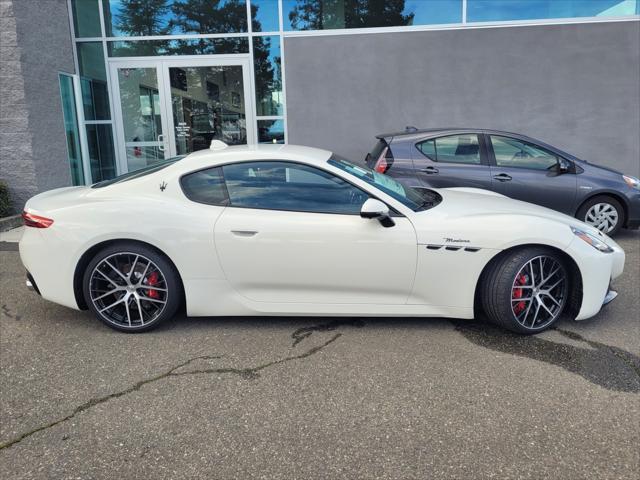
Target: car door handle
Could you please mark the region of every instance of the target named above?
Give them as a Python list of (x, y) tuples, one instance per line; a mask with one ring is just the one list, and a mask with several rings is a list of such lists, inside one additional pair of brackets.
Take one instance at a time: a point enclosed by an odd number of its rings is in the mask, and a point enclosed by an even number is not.
[(245, 230), (232, 230), (231, 233), (236, 236), (243, 237), (251, 237), (255, 236), (258, 232), (257, 231)]
[(429, 174), (435, 174), (439, 173), (439, 170), (437, 168), (429, 166), (419, 170), (421, 171), (421, 172)]
[(504, 174), (499, 174), (494, 176), (493, 178), (501, 182), (511, 181), (512, 179), (512, 177), (508, 175), (503, 173)]

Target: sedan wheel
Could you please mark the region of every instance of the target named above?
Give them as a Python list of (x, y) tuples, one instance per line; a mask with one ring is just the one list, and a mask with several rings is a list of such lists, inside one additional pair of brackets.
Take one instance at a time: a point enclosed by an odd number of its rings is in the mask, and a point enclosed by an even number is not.
[(615, 207), (608, 203), (597, 203), (589, 208), (585, 217), (585, 223), (594, 226), (604, 233), (609, 233), (614, 230), (618, 223), (619, 219), (618, 213)]
[(91, 263), (85, 274), (85, 298), (88, 305), (98, 318), (111, 327), (119, 330), (132, 332), (149, 330), (165, 319), (174, 315), (180, 303), (181, 298), (174, 270), (164, 258), (151, 250), (140, 246), (125, 250), (119, 249), (115, 252), (107, 251), (100, 252)]
[(495, 260), (482, 277), (481, 294), (482, 305), (490, 321), (512, 331), (527, 334), (535, 333), (545, 330), (557, 321), (565, 309), (568, 300), (570, 278), (562, 258), (554, 252), (544, 248), (531, 247), (509, 253)]

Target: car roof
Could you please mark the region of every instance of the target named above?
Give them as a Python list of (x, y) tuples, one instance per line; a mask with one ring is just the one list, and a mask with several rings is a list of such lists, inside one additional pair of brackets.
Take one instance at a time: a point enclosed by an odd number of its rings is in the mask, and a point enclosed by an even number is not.
[(485, 133), (490, 134), (516, 136), (526, 138), (531, 138), (524, 135), (513, 132), (469, 127), (471, 128), (457, 127), (445, 127), (421, 129), (417, 129), (413, 127), (406, 127), (406, 129), (402, 131), (383, 133), (376, 135), (376, 138), (380, 139), (384, 139), (392, 137), (399, 137), (422, 136), (426, 134), (442, 134), (464, 132)]
[(223, 147), (218, 149), (205, 149), (190, 154), (176, 164), (182, 169), (188, 170), (223, 164), (244, 161), (287, 160), (295, 160), (317, 165), (324, 164), (331, 157), (332, 152), (318, 148), (286, 144), (259, 144), (257, 145), (243, 145)]

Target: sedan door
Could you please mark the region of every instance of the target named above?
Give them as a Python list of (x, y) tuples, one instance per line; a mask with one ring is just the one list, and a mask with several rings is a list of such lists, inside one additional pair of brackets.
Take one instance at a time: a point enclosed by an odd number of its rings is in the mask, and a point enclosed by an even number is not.
[(474, 133), (464, 133), (425, 140), (417, 143), (412, 150), (413, 161), (416, 175), (424, 186), (437, 188), (458, 187), (470, 187), (491, 190), (492, 186), (491, 172), (485, 155), (481, 136)]
[(417, 245), (415, 230), (407, 217), (397, 217), (393, 228), (384, 228), (378, 221), (364, 219), (359, 216), (361, 206), (370, 197), (367, 193), (331, 173), (303, 164), (279, 161), (233, 163), (222, 168), (230, 203), (215, 224), (215, 245), (223, 269), (229, 282), (244, 297), (257, 302), (324, 304), (405, 304), (412, 286), (416, 267)]
[(488, 149), (490, 155), (492, 176), (497, 185), (496, 191), (512, 198), (544, 206), (564, 213), (573, 216), (576, 199), (577, 179), (573, 164), (567, 160), (542, 147), (520, 139), (496, 135), (487, 135)]

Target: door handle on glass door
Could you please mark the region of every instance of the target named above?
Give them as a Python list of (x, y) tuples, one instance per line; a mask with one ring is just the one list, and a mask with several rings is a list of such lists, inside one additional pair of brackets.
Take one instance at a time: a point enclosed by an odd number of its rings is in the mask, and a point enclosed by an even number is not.
[(163, 152), (165, 151), (164, 140), (164, 136), (165, 135), (161, 134), (159, 136), (158, 134), (157, 140), (160, 144), (158, 147), (159, 151)]
[(440, 171), (436, 168), (431, 166), (427, 167), (426, 167), (420, 170), (421, 172), (429, 174), (436, 174)]
[(502, 173), (503, 174), (495, 175), (493, 178), (501, 182), (510, 181), (512, 180), (512, 177), (506, 174)]
[(245, 230), (233, 230), (230, 232), (236, 236), (243, 237), (251, 237), (255, 236), (258, 232), (257, 231)]

